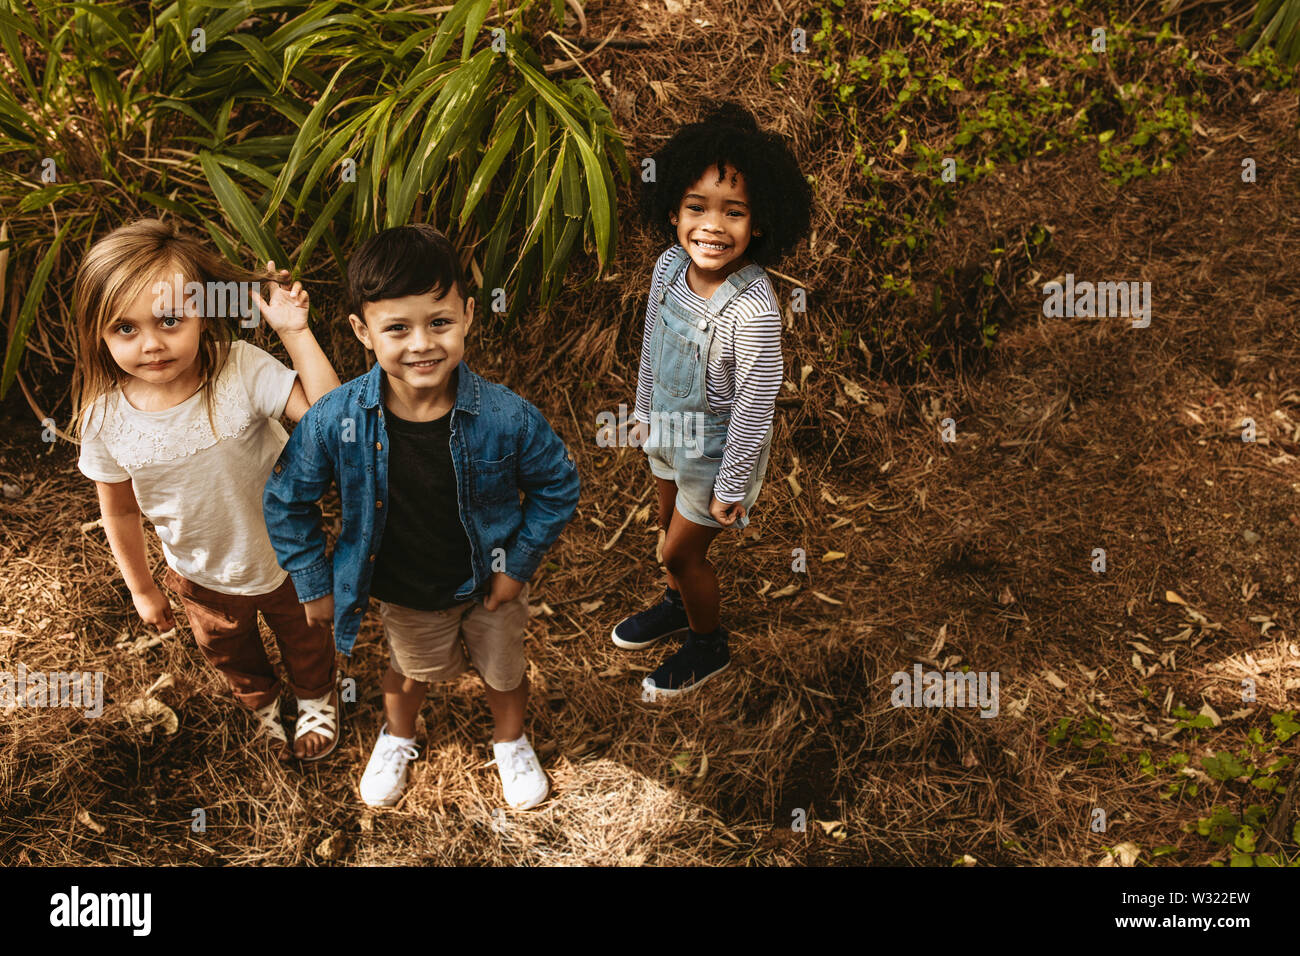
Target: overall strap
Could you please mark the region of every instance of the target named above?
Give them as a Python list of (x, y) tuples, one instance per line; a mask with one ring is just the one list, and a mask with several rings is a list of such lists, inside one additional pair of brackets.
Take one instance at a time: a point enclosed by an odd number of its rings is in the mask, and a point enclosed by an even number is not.
[(658, 298), (662, 304), (668, 289), (675, 281), (677, 277), (683, 269), (688, 267), (690, 260), (689, 253), (678, 243), (673, 249), (668, 269), (659, 291)]
[(766, 275), (765, 270), (759, 265), (752, 263), (730, 274), (709, 299), (708, 306), (709, 312), (714, 315), (719, 314), (729, 303), (733, 299), (750, 286), (761, 279)]

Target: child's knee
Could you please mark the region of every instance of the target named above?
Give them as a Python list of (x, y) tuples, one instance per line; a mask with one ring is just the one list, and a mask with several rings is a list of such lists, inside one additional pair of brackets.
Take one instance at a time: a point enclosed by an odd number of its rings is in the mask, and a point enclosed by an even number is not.
[(702, 556), (694, 554), (679, 543), (665, 543), (663, 554), (663, 560), (667, 570), (676, 577), (687, 573), (694, 567), (702, 563)]

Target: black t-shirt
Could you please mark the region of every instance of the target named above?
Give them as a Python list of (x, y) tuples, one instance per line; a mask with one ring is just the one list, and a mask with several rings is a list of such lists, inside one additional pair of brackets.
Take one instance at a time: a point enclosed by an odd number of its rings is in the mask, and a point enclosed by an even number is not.
[(384, 410), (388, 442), (388, 466), (387, 517), (371, 585), (372, 597), (415, 610), (442, 610), (458, 605), (454, 592), (472, 575), (472, 549), (459, 515), (457, 483), (450, 447), (451, 411), (437, 419), (425, 422), (408, 422)]

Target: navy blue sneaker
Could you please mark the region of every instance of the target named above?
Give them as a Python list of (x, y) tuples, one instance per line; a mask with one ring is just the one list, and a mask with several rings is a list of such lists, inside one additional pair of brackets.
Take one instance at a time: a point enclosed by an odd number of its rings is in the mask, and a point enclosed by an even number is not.
[(625, 618), (616, 624), (611, 633), (611, 639), (616, 646), (626, 649), (640, 649), (650, 646), (667, 637), (686, 633), (689, 628), (687, 616), (679, 596), (675, 601), (666, 588), (664, 597), (658, 604)]
[(698, 688), (705, 681), (727, 669), (730, 659), (726, 629), (719, 628), (715, 635), (702, 635), (690, 630), (682, 647), (669, 657), (653, 672), (642, 681), (643, 701), (652, 702), (659, 697), (669, 697)]

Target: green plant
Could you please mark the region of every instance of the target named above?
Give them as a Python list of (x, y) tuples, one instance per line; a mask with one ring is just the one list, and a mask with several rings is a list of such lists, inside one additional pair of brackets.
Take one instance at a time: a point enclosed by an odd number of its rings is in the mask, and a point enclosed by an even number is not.
[[(1268, 824), (1275, 809), (1264, 803), (1247, 803), (1247, 795), (1255, 790), (1281, 798), (1288, 791), (1279, 774), (1293, 763), (1291, 755), (1278, 755), (1278, 749), (1300, 731), (1293, 710), (1270, 715), (1272, 730), (1268, 737), (1256, 727), (1247, 732), (1247, 742), (1235, 751), (1220, 750), (1211, 756), (1202, 757), (1200, 762), (1207, 776), (1226, 785), (1236, 784), (1243, 787), (1236, 808), (1215, 805), (1208, 814), (1185, 826), (1186, 830), (1208, 838), (1212, 843), (1229, 848), (1230, 866), (1254, 866), (1300, 865), (1300, 859), (1284, 852), (1265, 853), (1257, 851), (1257, 840)], [(1300, 844), (1300, 818), (1292, 823), (1289, 834), (1293, 843)]]
[[(837, 123), (859, 173), (860, 190), (845, 198), (844, 210), (883, 251), (904, 254), (925, 249), (955, 203), (959, 189), (1006, 165), (1091, 143), (1097, 148), (1100, 165), (1115, 185), (1165, 170), (1189, 148), (1196, 109), (1205, 104), (1205, 71), (1165, 23), (1158, 32), (1107, 19), (1107, 52), (1100, 56), (1089, 49), (1080, 12), (1074, 4), (1030, 8), (996, 2), (928, 4), (914, 0), (882, 0), (865, 13), (841, 0), (825, 0), (812, 15), (814, 59), (825, 93), (817, 112), (827, 124)], [(913, 177), (882, 175), (879, 167), (896, 168), (900, 162), (910, 165)], [(982, 343), (990, 346), (997, 330), (983, 328)]]
[(563, 18), (563, 0), (521, 0), (503, 14), (490, 0), (458, 0), (439, 17), (395, 0), (211, 0), (151, 4), (0, 0), (0, 200), (7, 239), (0, 240), (0, 273), (10, 313), (0, 397), (12, 386), (32, 335), (56, 372), (65, 372), (73, 354), (67, 291), (78, 261), (94, 238), (130, 217), (169, 214), (205, 231), (226, 256), (240, 260), (243, 247), (306, 273), (343, 270), (344, 250), (380, 228), (413, 220), (433, 221), (455, 237), (474, 275), (485, 312), (496, 288), (506, 291), (507, 322), (534, 300), (553, 302), (576, 250), (594, 251), (598, 272), (611, 259), (617, 232), (613, 174), (629, 177), (624, 146), (589, 78), (552, 79), (529, 41), (551, 19)]
[(1199, 739), (1198, 730), (1213, 727), (1213, 718), (1206, 714), (1194, 714), (1181, 703), (1172, 707), (1172, 714), (1177, 719), (1175, 723), (1175, 732), (1190, 731), (1190, 741), (1195, 744)]
[(1253, 43), (1248, 52), (1254, 54), (1272, 45), (1283, 62), (1291, 68), (1300, 62), (1300, 0), (1259, 0), (1250, 25), (1236, 37), (1239, 44)]
[(1128, 762), (1128, 755), (1120, 751), (1111, 726), (1107, 721), (1095, 716), (1082, 718), (1062, 717), (1047, 734), (1048, 746), (1079, 749), (1087, 754), (1087, 765), (1092, 766), (1109, 761)]

